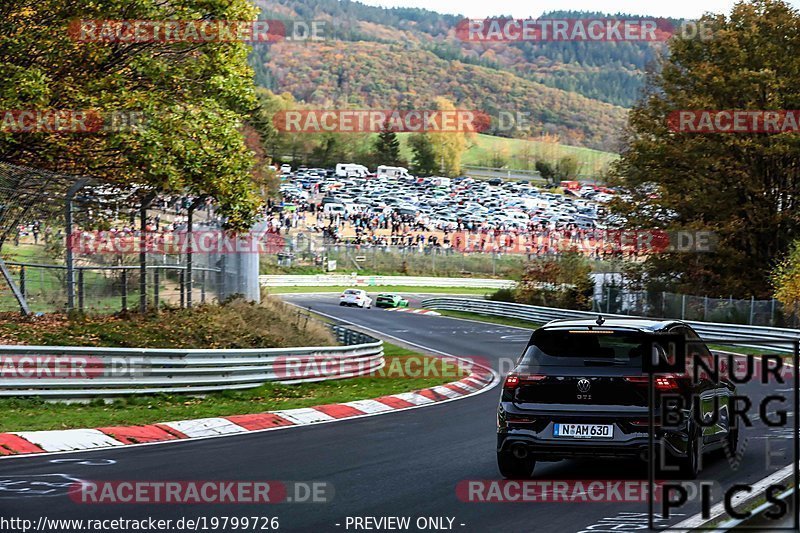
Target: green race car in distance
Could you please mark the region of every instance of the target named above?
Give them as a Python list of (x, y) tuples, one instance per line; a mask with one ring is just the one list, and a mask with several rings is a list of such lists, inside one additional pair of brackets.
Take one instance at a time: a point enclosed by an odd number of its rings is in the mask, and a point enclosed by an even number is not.
[(392, 308), (409, 307), (409, 301), (399, 295), (395, 294), (388, 293), (384, 293), (378, 295), (375, 302), (376, 307), (381, 308)]

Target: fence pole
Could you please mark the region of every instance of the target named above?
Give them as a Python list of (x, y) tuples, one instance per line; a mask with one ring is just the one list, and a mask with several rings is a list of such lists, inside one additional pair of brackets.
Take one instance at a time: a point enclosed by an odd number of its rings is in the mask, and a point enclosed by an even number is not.
[(186, 305), (186, 285), (185, 287), (186, 279), (186, 270), (180, 270), (179, 273), (180, 300), (180, 307), (183, 309)]
[(610, 314), (610, 310), (611, 292), (611, 287), (610, 285), (606, 285), (606, 314)]
[(220, 259), (220, 282), (217, 289), (218, 295), (218, 300), (220, 303), (226, 299), (227, 295), (227, 255), (222, 255)]
[(153, 282), (154, 288), (153, 292), (154, 300), (154, 306), (156, 310), (158, 310), (159, 304), (160, 280), (160, 268), (155, 268), (153, 274)]
[(24, 299), (25, 298), (27, 297), (26, 292), (26, 272), (25, 267), (24, 265), (20, 267), (20, 279), (19, 283), (20, 287), (20, 291)]
[(685, 320), (685, 313), (686, 295), (682, 293), (681, 298), (681, 320)]
[(705, 296), (704, 297), (704, 309), (703, 320), (706, 321), (707, 321), (708, 306), (708, 299), (707, 295)]
[(84, 270), (82, 267), (78, 269), (78, 307), (81, 312), (85, 311), (84, 310), (84, 297), (85, 293), (84, 278)]
[(661, 316), (665, 318), (666, 318), (666, 292), (662, 291), (661, 295), (662, 295)]
[(74, 310), (74, 265), (72, 249), (73, 217), (73, 199), (76, 193), (87, 184), (91, 181), (85, 177), (75, 182), (69, 189), (66, 195), (65, 202), (65, 210), (64, 214), (65, 218), (66, 247), (65, 252), (67, 296), (67, 311)]
[(750, 308), (749, 325), (753, 325), (754, 319), (754, 295), (751, 295), (751, 304)]
[(121, 273), (121, 283), (122, 297), (121, 306), (123, 311), (126, 311), (127, 309), (128, 284), (127, 269), (123, 269)]
[(146, 251), (147, 235), (147, 209), (155, 197), (155, 193), (149, 193), (142, 201), (140, 207), (140, 237), (139, 241), (140, 247), (139, 259), (140, 277), (139, 283), (140, 293), (139, 312), (145, 313), (147, 309), (147, 286), (146, 273), (147, 255)]
[(204, 304), (206, 299), (206, 272), (204, 269), (201, 274), (201, 303)]
[(775, 320), (775, 314), (776, 302), (775, 298), (771, 298), (771, 304), (770, 325), (774, 326), (776, 321)]
[(193, 216), (196, 209), (206, 201), (207, 195), (202, 195), (194, 200), (188, 209), (187, 220), (187, 235), (188, 241), (186, 267), (186, 307), (191, 308), (192, 304), (193, 276)]

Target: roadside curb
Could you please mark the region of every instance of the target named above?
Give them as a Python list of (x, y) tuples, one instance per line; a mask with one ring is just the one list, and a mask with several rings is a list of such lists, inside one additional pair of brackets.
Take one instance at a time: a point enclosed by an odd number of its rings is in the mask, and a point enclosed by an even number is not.
[(401, 312), (433, 316), (441, 316), (441, 313), (432, 310), (419, 308), (395, 308), (393, 309), (388, 309), (388, 311)]
[(357, 400), (349, 402), (250, 414), (176, 421), (134, 426), (112, 426), (88, 429), (77, 429), (42, 431), (27, 431), (0, 433), (0, 459), (46, 453), (53, 453), (100, 449), (114, 447), (184, 441), (295, 427), (377, 415), (428, 406), (468, 397), (482, 392), (496, 383), (496, 375), (488, 369), (476, 368), (468, 377), (443, 385), (370, 399)]

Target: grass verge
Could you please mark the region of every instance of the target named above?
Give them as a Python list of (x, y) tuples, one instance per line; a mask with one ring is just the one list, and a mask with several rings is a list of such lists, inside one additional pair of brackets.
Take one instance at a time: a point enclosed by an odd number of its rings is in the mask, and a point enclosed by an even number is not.
[(335, 339), (324, 325), (309, 319), (308, 314), (275, 298), (264, 298), (260, 304), (253, 304), (240, 299), (234, 299), (221, 305), (205, 305), (187, 309), (167, 309), (142, 315), (133, 313), (114, 315), (69, 315), (55, 313), (39, 317), (22, 317), (17, 313), (0, 314), (0, 343), (14, 344), (62, 346), (86, 346), (189, 349), (196, 348), (275, 348), (297, 346), (329, 346), (335, 344)]
[[(257, 413), (366, 399), (431, 387), (454, 381), (465, 375), (451, 366), (442, 366), (439, 359), (421, 355), (392, 344), (384, 344), (387, 371), (373, 376), (295, 385), (265, 384), (257, 388), (241, 391), (229, 391), (197, 397), (182, 395), (156, 395), (123, 397), (107, 404), (101, 399), (87, 404), (47, 402), (41, 399), (15, 398), (0, 399), (0, 411), (4, 413), (0, 423), (0, 432), (71, 429), (123, 425), (136, 425), (187, 419)], [(423, 368), (440, 370), (427, 371), (428, 377), (415, 377)], [(406, 372), (396, 372), (392, 369), (411, 369)]]
[(467, 319), (496, 324), (516, 327), (533, 330), (541, 326), (540, 324), (517, 319), (498, 316), (480, 314), (471, 312), (447, 310), (435, 310), (443, 316), (457, 318)]

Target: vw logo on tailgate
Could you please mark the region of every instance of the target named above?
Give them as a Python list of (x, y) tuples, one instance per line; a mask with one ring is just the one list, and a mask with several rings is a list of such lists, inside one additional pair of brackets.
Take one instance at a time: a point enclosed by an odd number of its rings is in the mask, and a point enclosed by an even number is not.
[(577, 387), (578, 391), (582, 393), (586, 393), (590, 390), (591, 384), (589, 380), (588, 379), (582, 378), (577, 383)]

